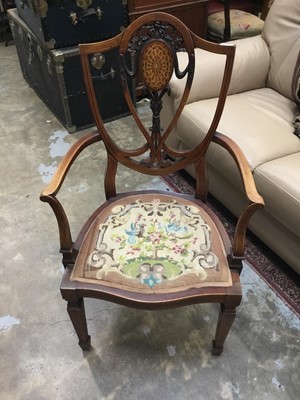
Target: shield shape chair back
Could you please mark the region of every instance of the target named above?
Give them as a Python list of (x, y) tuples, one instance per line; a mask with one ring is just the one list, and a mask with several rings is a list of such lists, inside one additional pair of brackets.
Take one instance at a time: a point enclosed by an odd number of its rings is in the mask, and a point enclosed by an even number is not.
[[(74, 144), (62, 161), (52, 181), (43, 191), (41, 200), (49, 203), (56, 215), (60, 234), (60, 243), (65, 271), (61, 286), (62, 297), (68, 302), (67, 309), (79, 339), (80, 346), (86, 351), (90, 346), (90, 337), (88, 333), (84, 305), (84, 297), (101, 299), (141, 309), (157, 310), (200, 303), (220, 303), (220, 309), (215, 338), (213, 342), (213, 354), (221, 354), (225, 340), (235, 317), (235, 311), (241, 300), (241, 289), (239, 275), (242, 264), (246, 226), (253, 212), (263, 204), (256, 191), (252, 176), (240, 151), (216, 131), (224, 106), (233, 64), (235, 48), (208, 42), (196, 36), (178, 19), (165, 13), (156, 12), (140, 17), (119, 35), (103, 42), (80, 45), (82, 65), (90, 105), (98, 131), (89, 133)], [(203, 141), (190, 151), (179, 151), (168, 144), (168, 136), (181, 114), (191, 89), (195, 67), (195, 48), (200, 48), (217, 54), (225, 59), (224, 75), (220, 88), (220, 94), (214, 117)], [(106, 200), (90, 217), (73, 243), (68, 219), (56, 196), (73, 162), (83, 149), (102, 140), (107, 153), (107, 168), (104, 180)], [(218, 142), (231, 152), (238, 165), (245, 184), (249, 204), (239, 222), (235, 241), (232, 245), (220, 221), (205, 203), (208, 187), (205, 169), (205, 154), (211, 140)], [(113, 72), (120, 76), (120, 84), (132, 116), (139, 131), (139, 137), (133, 137), (134, 148), (126, 149), (107, 128), (101, 117), (101, 104), (98, 104), (94, 84), (97, 79), (105, 79), (105, 74), (98, 69), (103, 63), (106, 52), (117, 48), (118, 58), (118, 68)], [(154, 190), (118, 193), (115, 180), (119, 163), (138, 173), (159, 176), (167, 175), (193, 164), (197, 173), (196, 196)], [(161, 126), (160, 115), (163, 97), (168, 96), (169, 82), (173, 75), (183, 83), (185, 89), (169, 126)], [(135, 106), (130, 89), (132, 80), (143, 82), (151, 114), (150, 128), (145, 127)], [(179, 52), (186, 52), (186, 65), (180, 67), (177, 57)]]

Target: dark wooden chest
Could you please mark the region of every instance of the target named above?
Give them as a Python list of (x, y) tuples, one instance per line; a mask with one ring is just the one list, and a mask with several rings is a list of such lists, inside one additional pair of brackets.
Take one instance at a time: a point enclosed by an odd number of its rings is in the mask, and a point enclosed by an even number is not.
[[(19, 16), (16, 9), (8, 10), (8, 17), (16, 46), (23, 77), (70, 133), (94, 125), (88, 102), (82, 71), (78, 46), (52, 50), (46, 49), (38, 39)], [(96, 92), (103, 118), (106, 122), (128, 114), (128, 109), (122, 93), (119, 66), (116, 50), (105, 53), (105, 62), (101, 70), (93, 68), (93, 74), (96, 81)], [(133, 97), (135, 92), (132, 87)]]
[(128, 26), (128, 19), (127, 0), (15, 0), (19, 15), (45, 47), (51, 49), (72, 46), (82, 43), (97, 41), (106, 39), (114, 36), (121, 32), (124, 26)]

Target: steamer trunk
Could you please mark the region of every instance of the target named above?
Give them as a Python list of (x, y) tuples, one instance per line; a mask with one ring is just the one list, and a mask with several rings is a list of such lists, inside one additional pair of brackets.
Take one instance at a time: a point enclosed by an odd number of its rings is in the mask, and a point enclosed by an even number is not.
[[(44, 48), (42, 44), (18, 15), (16, 9), (8, 10), (8, 14), (21, 68), (24, 78), (66, 128), (71, 133), (85, 128), (94, 125), (87, 98), (83, 77), (78, 46), (51, 50)], [(97, 83), (96, 90), (104, 121), (112, 120), (128, 114), (128, 107), (123, 97), (117, 55), (116, 50), (105, 53), (105, 64), (100, 71), (94, 68), (93, 73)], [(132, 95), (134, 91), (132, 87)]]
[(103, 40), (114, 36), (121, 32), (122, 28), (128, 25), (128, 19), (127, 0), (16, 0), (16, 3), (19, 15), (32, 31), (44, 46), (50, 49), (72, 46), (82, 43)]

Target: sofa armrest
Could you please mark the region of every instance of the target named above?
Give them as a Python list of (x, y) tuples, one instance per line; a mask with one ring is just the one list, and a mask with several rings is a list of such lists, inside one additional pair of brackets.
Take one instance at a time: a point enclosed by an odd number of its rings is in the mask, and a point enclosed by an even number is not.
[[(234, 44), (236, 48), (235, 58), (231, 80), (228, 94), (233, 94), (249, 90), (265, 87), (270, 64), (270, 56), (268, 46), (261, 36), (256, 36), (249, 38), (238, 40), (224, 44)], [(195, 74), (190, 95), (188, 101), (188, 103), (210, 98), (218, 97), (225, 64), (225, 58), (218, 54), (210, 53), (201, 49), (195, 49), (196, 59)], [(177, 79), (174, 75), (170, 84), (171, 94), (176, 107), (184, 90), (185, 81)], [(178, 53), (179, 65), (182, 70), (185, 66), (187, 61), (187, 57), (185, 53)]]

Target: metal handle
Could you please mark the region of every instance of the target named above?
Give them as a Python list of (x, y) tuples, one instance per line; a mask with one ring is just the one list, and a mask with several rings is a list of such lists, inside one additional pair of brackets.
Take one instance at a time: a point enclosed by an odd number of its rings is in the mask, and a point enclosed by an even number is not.
[(87, 22), (85, 19), (92, 15), (96, 15), (98, 18), (98, 20), (101, 20), (103, 13), (103, 12), (100, 7), (96, 7), (98, 8), (92, 8), (85, 10), (82, 11), (78, 13), (74, 12), (71, 11), (69, 17), (73, 25), (78, 25), (76, 24), (80, 21), (85, 23)]
[(20, 3), (20, 7), (23, 9), (27, 8), (31, 8), (32, 11), (34, 15), (35, 15), (39, 14), (37, 13), (38, 9), (38, 4), (37, 6), (36, 0), (30, 0), (32, 1), (26, 0), (21, 0)]
[(35, 55), (33, 47), (33, 41), (31, 36), (28, 32), (27, 34), (28, 48), (29, 52), (28, 57), (28, 64), (31, 65), (35, 57)]
[(109, 79), (109, 78), (114, 79), (115, 75), (116, 75), (116, 71), (111, 67), (110, 72), (109, 72), (105, 74), (101, 73), (101, 74), (97, 76), (93, 76), (92, 79), (95, 80), (101, 80), (103, 81)]
[(52, 57), (51, 59), (50, 55), (48, 55), (46, 61), (46, 63), (49, 74), (50, 75), (52, 76), (54, 71), (53, 62)]
[[(91, 66), (98, 70), (102, 69), (102, 68), (106, 61), (105, 56), (103, 53), (99, 52), (100, 53), (95, 53), (91, 59)], [(116, 71), (111, 67), (109, 72), (105, 74), (101, 73), (100, 75), (94, 76), (91, 78), (94, 80), (106, 80), (110, 78), (113, 79), (115, 76), (116, 75)]]
[(20, 3), (20, 7), (23, 9), (29, 7), (28, 2), (28, 0), (21, 0)]

